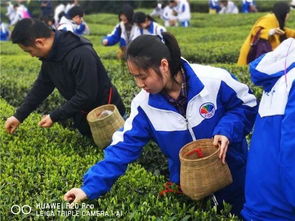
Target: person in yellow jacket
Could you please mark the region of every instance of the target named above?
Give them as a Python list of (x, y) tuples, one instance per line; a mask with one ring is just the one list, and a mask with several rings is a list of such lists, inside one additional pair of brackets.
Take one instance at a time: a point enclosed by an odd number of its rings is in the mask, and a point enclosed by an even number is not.
[(241, 48), (240, 53), (237, 64), (240, 65), (247, 65), (247, 58), (253, 39), (257, 32), (261, 29), (259, 37), (263, 39), (268, 40), (273, 51), (281, 42), (287, 38), (291, 37), (295, 38), (295, 30), (291, 29), (285, 27), (285, 22), (289, 16), (290, 8), (288, 4), (284, 2), (278, 2), (274, 4), (272, 12), (258, 19), (252, 28), (249, 35), (247, 37)]

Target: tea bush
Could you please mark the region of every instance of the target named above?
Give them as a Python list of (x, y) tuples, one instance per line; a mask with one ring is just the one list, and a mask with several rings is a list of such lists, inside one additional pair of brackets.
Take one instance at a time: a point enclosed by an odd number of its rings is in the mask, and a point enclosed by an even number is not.
[[(95, 146), (93, 142), (83, 137), (76, 131), (56, 124), (51, 129), (44, 129), (37, 127), (37, 123), (40, 119), (40, 114), (49, 112), (64, 102), (56, 90), (21, 126), (14, 135), (9, 135), (0, 129), (1, 151), (1, 177), (0, 186), (2, 195), (0, 211), (0, 215), (3, 220), (64, 220), (69, 218), (73, 220), (94, 220), (98, 219), (109, 220), (119, 219), (130, 220), (238, 220), (230, 215), (228, 206), (218, 214), (207, 199), (196, 203), (184, 196), (170, 194), (165, 197), (159, 197), (158, 193), (162, 190), (167, 178), (167, 164), (166, 160), (155, 143), (150, 143), (145, 147), (141, 158), (135, 163), (130, 165), (126, 175), (121, 177), (109, 193), (97, 200), (85, 201), (89, 205), (94, 205), (93, 209), (79, 207), (75, 211), (79, 211), (80, 217), (70, 212), (69, 216), (40, 216), (40, 212), (47, 211), (37, 206), (46, 203), (60, 203), (65, 206), (65, 211), (70, 211), (62, 200), (63, 194), (70, 188), (81, 184), (81, 177), (88, 168), (103, 157), (103, 152)], [(182, 56), (191, 62), (207, 64), (227, 69), (241, 81), (249, 86), (257, 97), (261, 97), (261, 90), (251, 83), (247, 67), (240, 67), (235, 64), (239, 54), (239, 50), (253, 23), (265, 13), (230, 15), (213, 15), (197, 13), (193, 13), (191, 27), (187, 29), (179, 27), (172, 27), (167, 30), (175, 35), (181, 47)], [(1, 44), (0, 101), (0, 123), (3, 125), (7, 117), (13, 114), (15, 107), (19, 106), (28, 92), (37, 76), (40, 66), (40, 61), (31, 58), (10, 42), (5, 42)], [(139, 91), (127, 69), (125, 64), (117, 59), (118, 45), (107, 47), (101, 45), (102, 38), (113, 30), (118, 21), (117, 15), (105, 13), (84, 16), (90, 27), (91, 34), (86, 36), (92, 43), (103, 62), (113, 83), (118, 88), (129, 113), (131, 100)], [(32, 206), (32, 212), (25, 216), (13, 215), (10, 208), (14, 205), (28, 205)], [(290, 19), (287, 23), (288, 27), (295, 28), (295, 20)], [(97, 216), (91, 216), (91, 212), (98, 212)], [(86, 215), (81, 217), (83, 210)], [(108, 216), (102, 212), (109, 212)], [(149, 8), (143, 11), (150, 12)]]

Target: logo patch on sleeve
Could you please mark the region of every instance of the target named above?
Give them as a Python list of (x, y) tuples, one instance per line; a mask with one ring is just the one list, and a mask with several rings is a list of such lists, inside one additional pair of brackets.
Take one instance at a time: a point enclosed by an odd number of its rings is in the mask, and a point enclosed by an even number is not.
[(209, 102), (202, 104), (199, 110), (200, 115), (204, 118), (207, 119), (209, 119), (213, 117), (215, 113), (215, 108), (213, 103)]

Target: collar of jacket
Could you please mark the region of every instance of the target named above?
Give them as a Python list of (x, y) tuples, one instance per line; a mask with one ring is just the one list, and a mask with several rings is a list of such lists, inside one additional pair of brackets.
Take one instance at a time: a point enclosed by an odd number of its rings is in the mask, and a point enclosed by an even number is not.
[[(207, 93), (202, 82), (199, 79), (189, 63), (189, 62), (182, 58), (181, 60), (181, 64), (183, 69), (186, 76), (187, 84), (188, 102), (193, 98), (198, 95), (203, 96)], [(177, 109), (172, 105), (168, 101), (161, 93), (157, 93), (159, 94), (149, 94), (149, 99), (148, 104), (153, 107), (160, 109), (163, 109), (177, 112)]]
[[(154, 23), (152, 20), (149, 26), (148, 26), (146, 30), (150, 33), (153, 34), (154, 34)], [(141, 28), (140, 29), (141, 34), (143, 34), (143, 33), (145, 29)]]

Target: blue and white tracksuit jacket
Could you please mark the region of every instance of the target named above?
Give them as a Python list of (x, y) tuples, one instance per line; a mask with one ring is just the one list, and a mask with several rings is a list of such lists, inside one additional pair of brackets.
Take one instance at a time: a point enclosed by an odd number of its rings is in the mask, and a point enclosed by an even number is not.
[(121, 23), (117, 24), (111, 34), (110, 34), (103, 38), (108, 40), (108, 44), (106, 45), (110, 46), (114, 45), (119, 42), (120, 47), (124, 47), (126, 46), (133, 40), (140, 35), (141, 35), (140, 31), (137, 25), (135, 24), (133, 24), (128, 38), (126, 30), (124, 23), (123, 22), (119, 22)]
[(245, 190), (246, 196), (246, 202), (243, 209), (242, 214), (245, 220), (262, 221), (295, 221), (295, 40), (291, 38), (284, 41), (273, 51), (262, 56), (250, 63), (250, 69), (252, 81), (257, 85), (264, 87), (263, 95), (261, 100), (257, 117), (251, 142), (247, 169)]
[(250, 12), (250, 8), (252, 5), (256, 5), (255, 4), (253, 0), (243, 0), (242, 3), (243, 1), (241, 11), (243, 13), (249, 13)]
[(245, 136), (251, 131), (257, 111), (256, 97), (249, 93), (249, 88), (245, 85), (235, 80), (226, 70), (212, 67), (199, 65), (195, 64), (191, 65), (186, 61), (182, 59), (182, 66), (186, 75), (188, 86), (188, 101), (186, 113), (186, 118), (180, 114), (176, 108), (161, 94), (151, 94), (143, 90), (134, 98), (131, 104), (131, 112), (130, 116), (126, 121), (123, 130), (114, 133), (111, 145), (104, 150), (104, 159), (88, 170), (84, 177), (84, 185), (81, 187), (90, 199), (96, 198), (107, 192), (111, 187), (118, 177), (124, 174), (128, 164), (136, 160), (140, 155), (145, 144), (151, 139), (155, 141), (168, 159), (170, 177), (170, 181), (176, 183), (180, 183), (180, 169), (179, 150), (186, 144), (196, 139), (209, 138), (217, 134), (227, 136), (231, 142), (228, 150), (226, 159), (233, 175), (233, 184), (216, 193), (217, 201), (225, 200), (230, 203), (239, 204), (235, 206), (241, 209), (243, 204), (245, 168), (248, 150)]
[(61, 31), (70, 31), (78, 35), (82, 35), (87, 34), (85, 35), (89, 34), (89, 29), (86, 23), (84, 22), (83, 22), (79, 25), (78, 25), (71, 20), (63, 16), (61, 19), (61, 20), (57, 29)]
[(163, 12), (161, 18), (162, 19), (164, 20), (164, 25), (167, 27), (171, 26), (170, 25), (170, 23), (168, 23), (172, 20), (177, 20), (177, 16), (174, 15), (174, 11), (173, 8), (171, 8), (168, 4), (163, 10)]
[(163, 37), (162, 36), (162, 32), (166, 32), (166, 29), (162, 26), (155, 22), (151, 21), (150, 25), (148, 25), (150, 26), (146, 28), (148, 29), (139, 28), (141, 36), (142, 35), (156, 35), (160, 37), (162, 41)]
[(217, 12), (219, 12), (221, 8), (219, 5), (219, 4), (218, 0), (209, 0), (208, 5), (209, 3), (209, 9), (214, 10)]
[(178, 4), (175, 9), (177, 13), (177, 17), (179, 22), (181, 26), (186, 27), (188, 27), (189, 23), (189, 22), (191, 18), (190, 6), (187, 0), (179, 0)]

